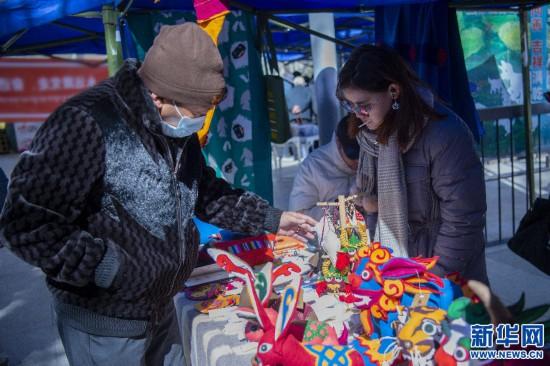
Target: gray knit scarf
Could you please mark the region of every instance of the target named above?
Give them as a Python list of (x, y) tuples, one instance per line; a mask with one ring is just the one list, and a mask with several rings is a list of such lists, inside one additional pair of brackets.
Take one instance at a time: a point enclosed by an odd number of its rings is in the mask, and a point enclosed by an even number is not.
[(396, 133), (390, 137), (387, 145), (379, 144), (376, 140), (376, 135), (364, 128), (359, 131), (357, 138), (360, 148), (359, 162), (357, 176), (357, 185), (360, 191), (368, 196), (377, 196), (378, 208), (378, 221), (374, 240), (380, 241), (382, 245), (391, 248), (394, 256), (408, 257), (408, 210), (404, 168)]

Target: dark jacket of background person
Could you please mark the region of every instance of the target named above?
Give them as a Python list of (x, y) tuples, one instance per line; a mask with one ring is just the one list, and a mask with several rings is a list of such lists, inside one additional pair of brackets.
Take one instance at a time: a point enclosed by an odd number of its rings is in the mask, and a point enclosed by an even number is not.
[(38, 132), (28, 152), (24, 153), (12, 174), (5, 208), (0, 221), (2, 239), (14, 253), (26, 261), (41, 268), (47, 274), (47, 284), (54, 296), (58, 315), (85, 327), (91, 334), (130, 337), (143, 333), (149, 321), (153, 322), (179, 289), (197, 261), (198, 235), (192, 216), (233, 231), (256, 233), (266, 230), (276, 232), (281, 213), (256, 195), (233, 188), (223, 180), (215, 178), (215, 172), (205, 164), (196, 133), (179, 141), (162, 136), (159, 114), (141, 80), (136, 74), (139, 63), (129, 59), (115, 76), (71, 99), (51, 115)]

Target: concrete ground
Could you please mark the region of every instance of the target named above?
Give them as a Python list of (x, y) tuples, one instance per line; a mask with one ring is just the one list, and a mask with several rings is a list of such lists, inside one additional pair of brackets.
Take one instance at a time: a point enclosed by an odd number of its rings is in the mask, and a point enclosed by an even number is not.
[[(9, 365), (63, 366), (68, 365), (54, 321), (51, 296), (46, 288), (42, 272), (21, 261), (5, 248), (0, 250), (0, 353), (4, 353), (9, 359)], [(497, 245), (487, 249), (486, 253), (489, 276), (494, 291), (507, 305), (517, 301), (522, 292), (526, 292), (527, 308), (550, 302), (550, 277), (541, 272), (527, 262), (514, 254), (504, 245)], [(288, 195), (298, 167), (297, 163), (290, 158), (283, 158), (283, 168), (273, 172), (275, 206), (284, 209), (288, 206)], [(0, 156), (0, 166), (8, 173), (13, 169), (17, 156)], [(544, 318), (550, 318), (548, 312)]]

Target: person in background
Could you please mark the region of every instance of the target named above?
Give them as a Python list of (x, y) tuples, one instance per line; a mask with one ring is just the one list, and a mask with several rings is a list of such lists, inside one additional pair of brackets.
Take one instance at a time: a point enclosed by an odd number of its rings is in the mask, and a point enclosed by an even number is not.
[(319, 202), (330, 202), (336, 200), (339, 195), (349, 195), (352, 191), (355, 184), (359, 152), (359, 146), (355, 138), (351, 136), (348, 131), (351, 124), (356, 123), (356, 118), (353, 114), (349, 114), (338, 123), (332, 140), (327, 144), (313, 151), (301, 164), (294, 181), (289, 200), (289, 209), (307, 214), (319, 221), (323, 215), (323, 210), (315, 205)]
[(364, 194), (365, 209), (371, 213), (378, 213), (376, 237), (383, 245), (391, 248), (396, 256), (439, 256), (434, 272), (440, 276), (456, 272), (467, 278), (488, 283), (485, 260), (485, 244), (483, 232), (486, 203), (483, 169), (475, 148), (472, 135), (465, 123), (452, 111), (432, 98), (425, 98), (426, 89), (417, 76), (394, 50), (381, 46), (365, 45), (355, 49), (341, 70), (338, 79), (337, 95), (346, 110), (355, 114), (360, 121), (352, 128), (360, 147), (357, 181), (358, 191)]
[(286, 96), (287, 106), (289, 113), (289, 121), (299, 124), (306, 123), (311, 123), (312, 119), (312, 98), (311, 89), (306, 84), (304, 77), (298, 72), (294, 72), (293, 87), (288, 90)]
[(0, 219), (0, 236), (9, 249), (25, 261), (42, 269), (46, 275), (46, 282), (53, 295), (59, 331), (70, 364), (79, 366), (98, 365), (184, 365), (183, 349), (173, 299), (196, 265), (200, 237), (193, 222), (193, 216), (222, 228), (250, 234), (270, 232), (293, 236), (302, 241), (313, 238), (311, 231), (316, 222), (305, 215), (277, 210), (253, 193), (233, 188), (206, 165), (196, 133), (203, 125), (207, 111), (222, 100), (225, 88), (222, 58), (210, 37), (194, 22), (162, 27), (141, 64), (133, 59), (127, 60), (116, 75), (71, 99), (58, 108), (39, 129), (28, 152), (23, 153), (11, 176), (5, 208)]

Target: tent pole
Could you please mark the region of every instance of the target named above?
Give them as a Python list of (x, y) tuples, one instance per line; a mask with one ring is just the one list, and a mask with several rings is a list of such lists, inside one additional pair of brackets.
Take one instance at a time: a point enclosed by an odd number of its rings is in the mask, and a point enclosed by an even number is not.
[(24, 28), (16, 33), (1, 46), (1, 53), (4, 53), (28, 31), (28, 28)]
[(122, 49), (120, 41), (120, 37), (117, 28), (117, 13), (112, 6), (104, 5), (102, 10), (105, 38), (106, 50), (109, 74), (111, 76), (115, 74), (122, 65), (123, 61), (122, 53)]
[(360, 6), (351, 7), (343, 8), (318, 8), (314, 9), (300, 8), (285, 9), (273, 10), (265, 11), (259, 10), (249, 5), (243, 3), (239, 1), (232, 0), (228, 0), (231, 8), (235, 8), (247, 11), (253, 13), (261, 13), (273, 15), (274, 14), (298, 14), (321, 13), (349, 13), (356, 14), (365, 13), (373, 11), (374, 7)]
[(489, 11), (510, 10), (511, 6), (513, 5), (524, 8), (529, 7), (530, 9), (538, 7), (550, 3), (550, 0), (540, 0), (536, 3), (532, 0), (517, 0), (513, 1), (505, 0), (450, 0), (448, 6), (451, 8), (455, 8), (459, 10), (466, 10)]
[(16, 54), (29, 53), (32, 51), (40, 50), (57, 47), (73, 43), (81, 42), (98, 39), (100, 35), (96, 34), (97, 35), (89, 35), (78, 37), (57, 41), (48, 42), (39, 44), (34, 44), (26, 46), (15, 48), (11, 48), (4, 52), (0, 52), (0, 55), (11, 55)]
[(55, 25), (60, 27), (65, 28), (83, 33), (87, 35), (93, 35), (97, 36), (99, 34), (95, 32), (85, 29), (81, 27), (66, 24), (60, 21), (54, 21), (50, 24), (55, 24)]
[(281, 26), (285, 27), (289, 27), (309, 34), (332, 42), (352, 49), (356, 46), (348, 42), (330, 36), (323, 33), (307, 27), (302, 26), (298, 24), (273, 15), (268, 15), (269, 20), (274, 23)]
[(524, 8), (519, 8), (520, 24), (520, 33), (521, 41), (522, 63), (523, 99), (523, 117), (525, 122), (526, 166), (526, 174), (529, 202), (531, 208), (536, 197), (535, 186), (533, 153), (532, 128), (532, 115), (530, 85), (530, 59), (529, 44), (530, 40), (529, 27), (529, 15), (528, 10)]
[[(337, 124), (340, 119), (340, 104), (334, 93), (337, 83), (338, 58), (337, 57), (336, 45), (333, 41), (317, 37), (312, 34), (310, 37), (314, 76), (315, 80), (313, 98), (315, 98), (317, 109), (317, 120), (319, 128), (319, 141), (320, 145), (325, 145), (330, 142), (334, 133)], [(311, 30), (316, 32), (325, 34), (330, 38), (334, 38), (335, 32), (334, 14), (330, 13), (313, 13), (309, 15), (309, 25)], [(328, 94), (325, 90), (331, 90)]]
[(78, 17), (88, 19), (101, 19), (102, 17), (102, 12), (98, 11), (87, 11), (89, 12), (76, 13), (78, 14), (70, 15), (70, 16), (74, 17)]
[[(274, 12), (266, 12), (258, 11), (251, 6), (234, 1), (230, 1), (230, 5), (234, 7), (251, 13), (257, 15), (265, 15), (269, 20), (271, 22), (280, 26), (284, 28), (289, 28), (301, 31), (307, 33), (343, 46), (351, 48), (355, 48), (355, 46), (348, 42), (340, 40), (334, 37), (331, 37), (327, 35), (296, 23), (292, 22), (277, 16), (273, 15)], [(303, 11), (307, 13), (313, 13), (310, 11)]]

